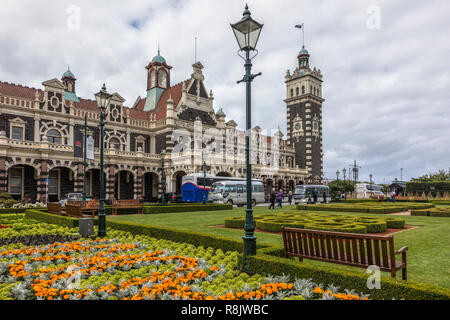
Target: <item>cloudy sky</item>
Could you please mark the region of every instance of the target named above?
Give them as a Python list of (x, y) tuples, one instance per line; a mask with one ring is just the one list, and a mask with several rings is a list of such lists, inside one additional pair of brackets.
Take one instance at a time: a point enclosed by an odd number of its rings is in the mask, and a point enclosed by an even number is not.
[[(360, 177), (366, 180), (371, 172), (378, 184), (400, 178), (400, 167), (406, 180), (441, 168), (450, 169), (450, 43), (450, 4), (445, 0), (368, 0), (282, 0), (266, 1), (248, 0), (253, 18), (265, 25), (258, 46), (260, 54), (254, 60), (254, 72), (264, 73), (253, 82), (253, 124), (269, 130), (279, 127), (285, 132), (286, 127), (284, 75), (287, 69), (293, 70), (297, 64), (296, 56), (301, 47), (301, 32), (293, 26), (305, 22), (306, 46), (311, 55), (311, 65), (320, 68), (324, 76), (323, 95), (326, 100), (323, 106), (324, 162), (326, 175), (333, 180), (337, 169), (348, 168), (355, 159), (362, 168)], [(207, 89), (214, 91), (216, 112), (222, 106), (229, 119), (234, 119), (242, 129), (245, 122), (244, 101), (244, 85), (235, 85), (243, 74), (243, 61), (236, 55), (237, 45), (228, 23), (241, 19), (245, 0), (200, 0), (96, 1), (2, 0), (0, 12), (0, 80), (40, 88), (43, 81), (61, 76), (69, 64), (77, 79), (78, 96), (91, 99), (105, 81), (110, 92), (119, 92), (126, 100), (126, 106), (132, 106), (137, 97), (146, 95), (146, 66), (155, 54), (159, 43), (163, 55), (172, 68), (171, 79), (174, 85), (190, 77), (194, 60), (194, 38), (198, 37), (198, 59), (203, 63)]]

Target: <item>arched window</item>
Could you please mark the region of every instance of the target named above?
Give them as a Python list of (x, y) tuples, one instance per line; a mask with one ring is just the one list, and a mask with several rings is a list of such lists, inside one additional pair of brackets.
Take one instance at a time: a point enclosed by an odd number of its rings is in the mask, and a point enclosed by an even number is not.
[(58, 144), (62, 144), (62, 138), (61, 134), (58, 130), (54, 129), (50, 129), (49, 131), (48, 129), (46, 136), (47, 134), (47, 140), (49, 143)]
[(294, 95), (294, 91), (291, 87), (290, 92), (290, 96), (293, 97)]
[(299, 88), (297, 86), (296, 90), (296, 94), (298, 97), (299, 93)]
[(154, 70), (152, 70), (150, 74), (150, 86), (151, 88), (155, 87), (156, 83), (156, 71)]
[(112, 149), (121, 150), (121, 144), (119, 139), (112, 137), (114, 138), (109, 139), (109, 148)]
[(302, 86), (302, 94), (305, 94), (305, 86)]
[(166, 72), (162, 69), (161, 69), (158, 74), (158, 86), (162, 88), (166, 88), (167, 84), (167, 76)]

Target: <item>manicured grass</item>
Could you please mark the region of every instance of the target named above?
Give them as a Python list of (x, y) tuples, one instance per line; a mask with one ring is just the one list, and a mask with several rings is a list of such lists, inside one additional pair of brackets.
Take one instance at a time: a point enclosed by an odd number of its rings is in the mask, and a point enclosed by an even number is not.
[[(405, 245), (409, 247), (407, 256), (408, 260), (408, 278), (415, 281), (433, 284), (444, 287), (450, 288), (450, 252), (449, 248), (450, 240), (450, 219), (437, 217), (400, 216), (406, 220), (406, 225), (419, 227), (394, 234), (396, 250)], [(231, 210), (220, 211), (179, 213), (144, 215), (114, 216), (106, 219), (116, 221), (127, 221), (142, 224), (164, 226), (179, 229), (205, 233), (237, 239), (241, 239), (243, 235), (243, 230), (210, 227), (214, 225), (223, 225), (226, 218), (232, 217), (245, 216), (245, 208), (235, 208)], [(281, 235), (256, 232), (257, 242), (270, 245), (282, 245)], [(303, 260), (304, 264), (329, 266), (330, 268), (351, 270), (355, 272), (365, 273), (365, 269), (356, 268), (309, 260)], [(265, 207), (254, 207), (254, 215), (261, 214), (292, 211), (296, 211), (295, 206), (289, 206), (282, 209), (270, 210)], [(373, 217), (373, 214), (369, 214), (345, 212), (338, 212), (342, 214)], [(315, 213), (326, 215), (333, 212), (311, 211)], [(390, 277), (388, 273), (382, 272), (383, 277)]]

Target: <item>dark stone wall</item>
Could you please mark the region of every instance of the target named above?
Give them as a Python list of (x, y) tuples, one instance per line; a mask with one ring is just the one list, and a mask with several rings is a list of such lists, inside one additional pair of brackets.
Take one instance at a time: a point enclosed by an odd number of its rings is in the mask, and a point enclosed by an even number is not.
[[(293, 125), (294, 123), (294, 119), (298, 116), (302, 118), (303, 123), (302, 125), (305, 132), (305, 136), (301, 137), (299, 141), (290, 137), (288, 137), (293, 144), (291, 144), (295, 147), (296, 153), (296, 158), (295, 165), (299, 165), (301, 168), (305, 168), (307, 160), (306, 159), (306, 144), (311, 144), (311, 148), (312, 154), (310, 154), (312, 158), (312, 176), (321, 176), (322, 162), (320, 146), (321, 148), (321, 139), (310, 136), (306, 136), (306, 121), (310, 119), (311, 123), (309, 126), (313, 126), (312, 122), (315, 116), (321, 119), (321, 105), (311, 101), (291, 105), (289, 105), (290, 111), (288, 122), (289, 120), (291, 130), (291, 134), (294, 129)], [(311, 105), (311, 118), (306, 119), (306, 105), (307, 103)], [(319, 132), (322, 133), (322, 121), (320, 119), (319, 123)], [(305, 142), (310, 137), (312, 142)]]
[(170, 139), (171, 133), (172, 132), (167, 132), (155, 136), (155, 150), (156, 154), (159, 154), (164, 148), (167, 152), (167, 139)]

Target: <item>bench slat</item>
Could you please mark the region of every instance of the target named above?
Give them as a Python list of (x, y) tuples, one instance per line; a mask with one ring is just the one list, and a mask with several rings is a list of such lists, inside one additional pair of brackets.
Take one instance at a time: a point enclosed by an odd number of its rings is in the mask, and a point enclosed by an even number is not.
[(374, 240), (374, 249), (375, 259), (375, 263), (377, 266), (381, 266), (380, 251), (379, 244), (379, 240)]
[(388, 251), (387, 248), (387, 241), (381, 241), (382, 255), (382, 262), (384, 267), (389, 267)]

